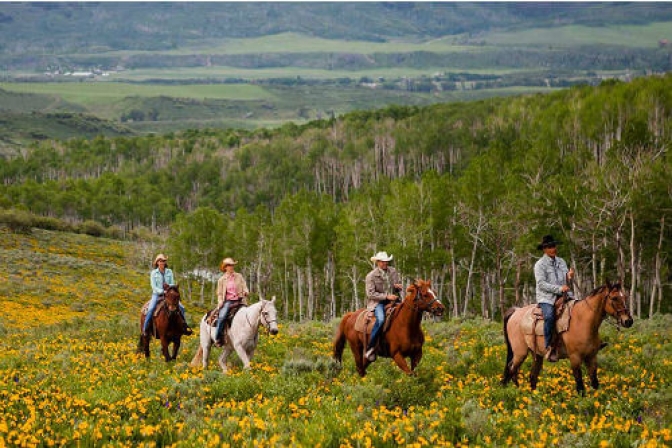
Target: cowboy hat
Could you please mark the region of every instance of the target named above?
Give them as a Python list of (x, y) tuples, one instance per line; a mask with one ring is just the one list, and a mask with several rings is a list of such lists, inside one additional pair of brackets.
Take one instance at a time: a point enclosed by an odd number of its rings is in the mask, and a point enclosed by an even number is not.
[(167, 257), (163, 254), (158, 254), (160, 255), (157, 255), (153, 263), (153, 266), (156, 268), (158, 265), (158, 261), (163, 260), (163, 261), (167, 261)]
[(229, 257), (223, 259), (220, 265), (220, 270), (223, 272), (228, 265), (235, 265), (238, 263)]
[(547, 247), (561, 244), (561, 242), (555, 240), (553, 236), (551, 235), (547, 235), (543, 236), (542, 241), (537, 247), (538, 250), (542, 250)]
[(371, 261), (373, 262), (380, 261), (384, 261), (388, 262), (392, 260), (394, 256), (390, 255), (388, 257), (387, 253), (383, 251), (384, 252), (379, 252), (372, 257), (371, 256)]

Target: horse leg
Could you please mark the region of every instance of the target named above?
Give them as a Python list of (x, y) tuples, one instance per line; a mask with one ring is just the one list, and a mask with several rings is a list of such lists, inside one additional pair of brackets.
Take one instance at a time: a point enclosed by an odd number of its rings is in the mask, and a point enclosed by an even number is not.
[(529, 379), (531, 388), (531, 390), (536, 390), (539, 374), (542, 370), (544, 358), (540, 355), (534, 352), (533, 357), (533, 364), (531, 368)]
[(163, 355), (166, 362), (168, 362), (171, 360), (169, 350), (169, 342), (166, 336), (162, 335), (160, 338), (161, 347), (162, 355)]
[(570, 357), (570, 362), (572, 370), (576, 385), (576, 390), (581, 396), (585, 396), (585, 387), (581, 368), (582, 364), (582, 360), (577, 356), (572, 356), (574, 357)]
[(588, 357), (584, 360), (590, 380), (591, 386), (596, 391), (599, 387), (599, 383), (597, 373), (598, 366), (597, 363), (597, 354), (592, 356)]
[(366, 369), (369, 363), (369, 362), (364, 356), (363, 352), (364, 348), (363, 344), (358, 343), (350, 341), (349, 343), (353, 356), (358, 374), (363, 378), (366, 374)]
[(223, 347), (222, 352), (219, 358), (218, 357), (218, 362), (224, 374), (226, 374), (228, 370), (226, 362), (228, 357), (231, 353), (233, 349), (230, 344), (225, 344)]
[(181, 345), (181, 341), (179, 337), (173, 340), (173, 346), (171, 360), (176, 360), (177, 355), (179, 351)]
[(392, 357), (395, 362), (399, 367), (402, 371), (408, 375), (412, 375), (413, 373), (411, 369), (409, 367), (405, 358), (402, 354), (401, 352), (396, 352)]
[(423, 354), (422, 347), (420, 347), (419, 350), (412, 354), (411, 359), (411, 370), (414, 371), (419, 364), (422, 358)]
[(234, 346), (235, 350), (243, 364), (245, 370), (249, 370), (250, 368), (250, 357), (242, 343), (243, 342), (237, 342)]

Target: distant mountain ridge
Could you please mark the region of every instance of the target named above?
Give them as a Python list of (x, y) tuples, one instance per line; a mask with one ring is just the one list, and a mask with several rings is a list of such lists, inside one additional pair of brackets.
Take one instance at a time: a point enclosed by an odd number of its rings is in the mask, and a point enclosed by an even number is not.
[(154, 51), (174, 49), (208, 39), (245, 38), (291, 32), (331, 39), (349, 39), (380, 42), (402, 38), (422, 40), (446, 35), (471, 34), (498, 29), (515, 29), (523, 27), (549, 27), (569, 25), (638, 24), (672, 19), (672, 4), (631, 2), (597, 3), (550, 2), (546, 3), (511, 2), (495, 3), (443, 2), (439, 3), (357, 2), (290, 2), (274, 3), (240, 2), (226, 3), (192, 2), (161, 3), (151, 2), (16, 3), (2, 2), (0, 6), (0, 55), (96, 53), (117, 50), (141, 50)]

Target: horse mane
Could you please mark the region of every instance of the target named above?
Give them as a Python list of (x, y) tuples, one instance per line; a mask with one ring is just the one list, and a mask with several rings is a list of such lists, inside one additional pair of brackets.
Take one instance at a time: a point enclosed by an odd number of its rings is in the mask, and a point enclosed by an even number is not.
[(588, 297), (593, 296), (597, 294), (601, 291), (606, 288), (610, 290), (615, 289), (620, 289), (621, 287), (620, 282), (616, 282), (612, 284), (608, 283), (600, 286), (594, 289), (588, 296)]

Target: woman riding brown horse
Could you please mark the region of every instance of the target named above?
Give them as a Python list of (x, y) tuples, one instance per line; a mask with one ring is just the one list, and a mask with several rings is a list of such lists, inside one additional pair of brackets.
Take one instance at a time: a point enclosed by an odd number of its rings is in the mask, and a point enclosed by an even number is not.
[[(609, 315), (615, 318), (618, 325), (628, 328), (632, 326), (633, 319), (627, 307), (627, 299), (619, 283), (613, 284), (608, 283), (596, 289), (586, 298), (576, 302), (571, 311), (571, 317), (568, 329), (558, 335), (560, 341), (559, 358), (569, 358), (578, 393), (585, 395), (585, 389), (581, 367), (585, 362), (592, 387), (596, 390), (599, 386), (597, 371), (597, 354), (601, 346), (598, 330), (604, 318)], [(526, 358), (529, 351), (534, 357), (530, 375), (530, 383), (532, 390), (536, 389), (538, 376), (542, 368), (544, 352), (544, 336), (536, 331), (537, 323), (531, 323), (530, 316), (536, 304), (521, 308), (511, 308), (504, 314), (504, 334), (507, 347), (507, 359), (501, 383), (505, 385), (512, 380), (517, 387), (519, 368)]]
[[(182, 334), (185, 334), (186, 323), (179, 308), (180, 296), (178, 285), (168, 286), (167, 284), (164, 288), (164, 305), (160, 306), (158, 313), (153, 318), (150, 330), (146, 336), (142, 335), (146, 314), (146, 304), (141, 312), (140, 325), (141, 334), (138, 346), (138, 352), (143, 352), (148, 359), (150, 355), (149, 346), (152, 335), (161, 340), (161, 350), (166, 362), (176, 359), (180, 347)], [(173, 343), (172, 354), (169, 353), (169, 344)]]
[[(417, 280), (407, 288), (408, 294), (392, 315), (389, 329), (381, 336), (378, 355), (392, 358), (399, 367), (407, 374), (412, 374), (422, 358), (422, 349), (424, 341), (424, 336), (421, 327), (422, 312), (427, 311), (437, 316), (441, 316), (445, 309), (431, 288), (431, 282), (422, 280)], [(346, 314), (342, 319), (333, 343), (333, 356), (336, 361), (341, 362), (346, 341), (348, 342), (354, 356), (359, 375), (363, 377), (370, 362), (364, 355), (366, 334), (354, 327), (359, 316), (367, 311), (365, 308)], [(411, 357), (411, 367), (407, 365), (406, 357)]]

